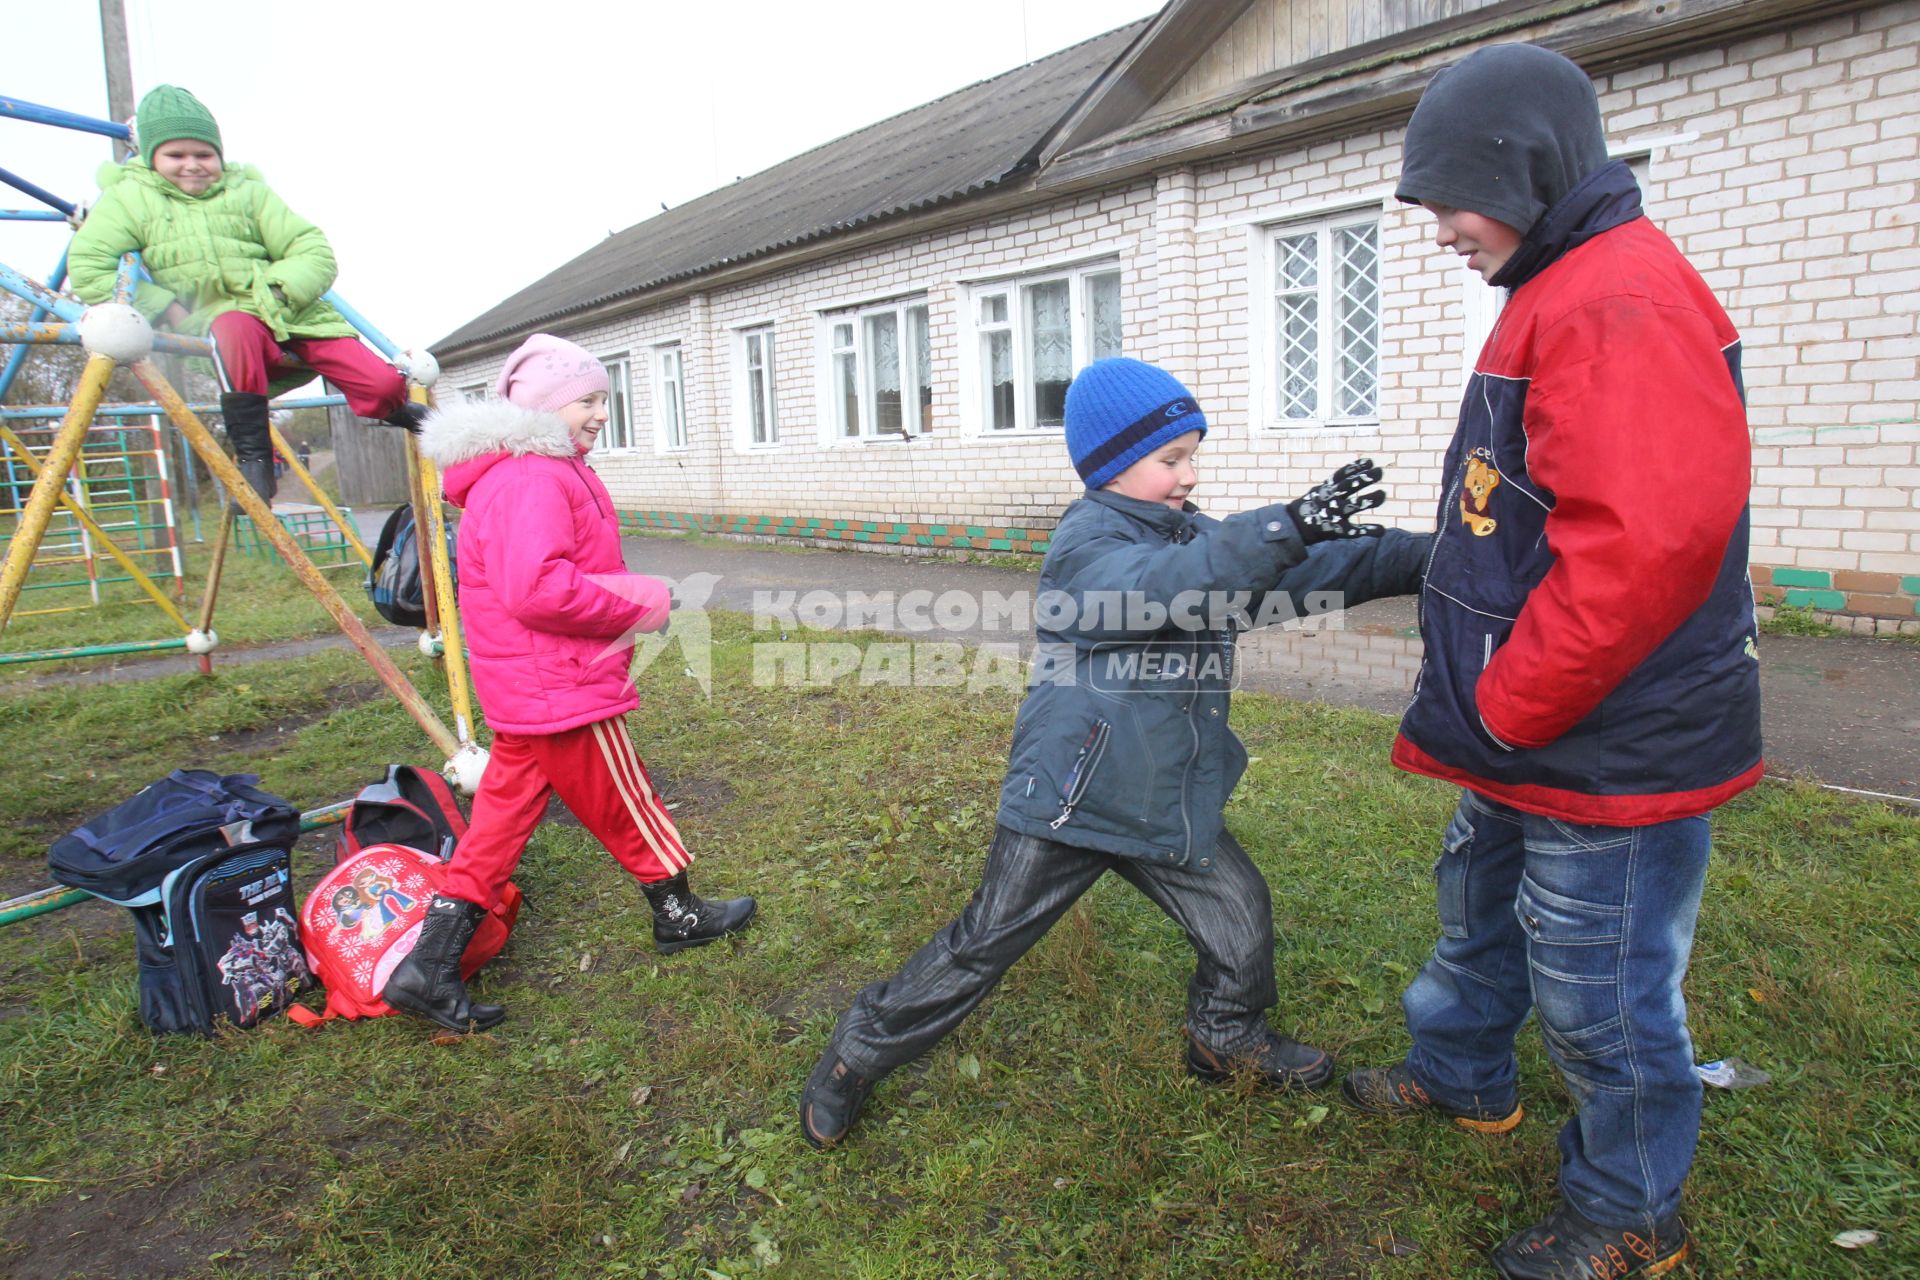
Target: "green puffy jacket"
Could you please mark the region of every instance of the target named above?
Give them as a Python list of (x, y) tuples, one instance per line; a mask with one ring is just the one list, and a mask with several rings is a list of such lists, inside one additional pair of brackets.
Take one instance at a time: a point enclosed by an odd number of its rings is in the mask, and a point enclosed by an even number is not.
[(137, 309), (153, 320), (176, 300), (192, 314), (180, 331), (203, 336), (216, 316), (238, 309), (263, 321), (277, 340), (355, 336), (356, 330), (323, 298), (338, 270), (324, 232), (292, 211), (249, 165), (228, 167), (221, 179), (200, 195), (189, 195), (152, 170), (144, 160), (135, 156), (122, 165), (106, 164), (99, 173), (102, 194), (71, 243), (68, 258), (70, 285), (80, 300), (95, 304), (112, 298), (120, 257), (137, 250), (153, 281), (141, 281), (132, 300)]

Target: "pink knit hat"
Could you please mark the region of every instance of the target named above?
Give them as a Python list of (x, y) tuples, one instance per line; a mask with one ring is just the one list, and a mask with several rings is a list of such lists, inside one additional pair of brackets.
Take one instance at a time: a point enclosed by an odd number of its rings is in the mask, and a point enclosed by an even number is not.
[(509, 356), (497, 382), (496, 391), (503, 398), (520, 407), (538, 412), (553, 412), (578, 399), (609, 390), (609, 377), (597, 357), (571, 342), (549, 334), (537, 333), (529, 338)]

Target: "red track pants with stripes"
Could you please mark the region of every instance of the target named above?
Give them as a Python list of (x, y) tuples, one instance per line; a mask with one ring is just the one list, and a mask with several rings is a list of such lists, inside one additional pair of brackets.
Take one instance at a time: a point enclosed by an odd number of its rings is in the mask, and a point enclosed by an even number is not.
[(443, 893), (491, 909), (520, 861), (527, 841), (545, 814), (549, 795), (554, 793), (623, 866), (644, 883), (667, 879), (684, 869), (691, 860), (630, 739), (624, 717), (614, 717), (558, 733), (534, 735), (496, 731), (467, 832), (460, 840), (446, 876)]
[(211, 325), (214, 365), (223, 391), (268, 394), (270, 379), (288, 370), (287, 356), (295, 356), (338, 388), (355, 414), (378, 421), (395, 412), (408, 398), (405, 377), (356, 338), (289, 339), (285, 344), (276, 342), (267, 326), (251, 314), (232, 310), (215, 317)]

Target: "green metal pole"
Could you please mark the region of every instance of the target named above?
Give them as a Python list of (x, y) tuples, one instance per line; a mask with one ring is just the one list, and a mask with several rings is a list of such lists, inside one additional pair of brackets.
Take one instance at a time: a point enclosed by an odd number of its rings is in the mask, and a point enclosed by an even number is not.
[(0, 666), (37, 661), (45, 661), (186, 648), (187, 640), (185, 636), (159, 640), (115, 643), (22, 653), (0, 654)]

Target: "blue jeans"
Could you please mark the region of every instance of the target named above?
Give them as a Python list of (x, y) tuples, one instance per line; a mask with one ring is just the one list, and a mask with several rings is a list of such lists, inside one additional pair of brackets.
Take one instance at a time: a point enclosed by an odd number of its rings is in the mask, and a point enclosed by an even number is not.
[(1468, 790), (1446, 831), (1436, 872), (1441, 938), (1401, 1001), (1413, 1043), (1407, 1062), (1418, 1082), (1441, 1103), (1506, 1111), (1517, 1101), (1516, 1034), (1530, 1011), (1537, 1011), (1547, 1049), (1575, 1102), (1576, 1112), (1559, 1134), (1562, 1195), (1573, 1208), (1599, 1224), (1647, 1231), (1676, 1212), (1698, 1137), (1702, 1085), (1695, 1073), (1682, 989), (1709, 857), (1710, 825), (1705, 816), (1631, 828), (1583, 825), (1525, 813)]

